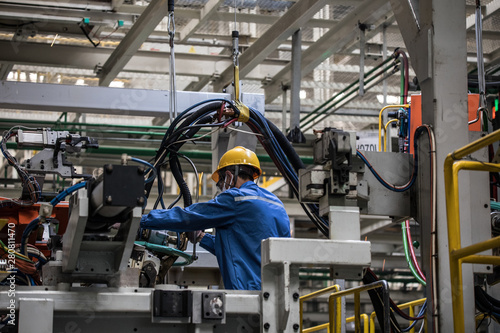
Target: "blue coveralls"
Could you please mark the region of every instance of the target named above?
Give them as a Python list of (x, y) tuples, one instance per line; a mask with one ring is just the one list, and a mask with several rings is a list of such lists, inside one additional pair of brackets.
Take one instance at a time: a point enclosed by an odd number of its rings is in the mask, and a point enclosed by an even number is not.
[(180, 232), (202, 230), (216, 227), (216, 237), (207, 233), (199, 243), (202, 247), (216, 256), (226, 289), (251, 290), (261, 290), (261, 241), (270, 237), (290, 237), (290, 226), (289, 219), (282, 202), (275, 195), (252, 182), (248, 181), (239, 188), (232, 188), (225, 191), (210, 201), (203, 203), (196, 203), (186, 208), (175, 207), (169, 210), (153, 210), (148, 215), (144, 215), (141, 221), (141, 227), (147, 229), (171, 230)]

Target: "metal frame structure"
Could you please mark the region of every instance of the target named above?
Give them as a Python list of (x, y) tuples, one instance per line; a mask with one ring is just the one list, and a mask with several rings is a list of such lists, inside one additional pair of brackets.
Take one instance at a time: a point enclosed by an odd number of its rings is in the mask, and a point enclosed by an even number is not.
[[(460, 170), (469, 170), (498, 172), (500, 169), (500, 164), (461, 160), (476, 151), (497, 141), (500, 139), (500, 130), (498, 130), (449, 154), (446, 158), (444, 166), (447, 217), (449, 248), (452, 302), (453, 308), (454, 332), (462, 333), (465, 332), (464, 320), (459, 319), (464, 317), (464, 292), (462, 266), (463, 263), (478, 263), (500, 265), (500, 257), (491, 255), (477, 254), (500, 246), (500, 236), (485, 240), (481, 242), (464, 247), (462, 247), (461, 236), (461, 228), (459, 202), (459, 191), (458, 174)], [(466, 275), (466, 280), (471, 277)]]

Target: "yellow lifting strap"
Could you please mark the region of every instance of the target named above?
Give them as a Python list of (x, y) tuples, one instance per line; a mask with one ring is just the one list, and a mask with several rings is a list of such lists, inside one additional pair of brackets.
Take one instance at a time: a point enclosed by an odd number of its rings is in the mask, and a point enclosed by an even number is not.
[(236, 107), (239, 112), (238, 119), (238, 121), (244, 122), (248, 122), (248, 121), (250, 117), (250, 111), (248, 107), (242, 103), (239, 99), (240, 94), (239, 87), (239, 66), (234, 66), (234, 75), (235, 95), (235, 99), (234, 103)]

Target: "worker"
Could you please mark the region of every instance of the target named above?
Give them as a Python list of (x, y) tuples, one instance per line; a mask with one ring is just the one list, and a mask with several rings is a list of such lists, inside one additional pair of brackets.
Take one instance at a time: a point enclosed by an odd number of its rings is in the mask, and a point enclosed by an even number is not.
[[(252, 290), (261, 290), (261, 241), (270, 237), (290, 237), (290, 226), (289, 219), (282, 202), (272, 193), (260, 187), (254, 182), (262, 173), (259, 161), (255, 153), (249, 149), (239, 146), (226, 152), (221, 158), (216, 171), (212, 174), (212, 178), (216, 183), (221, 193), (212, 200), (202, 203), (195, 203), (185, 208), (176, 207), (167, 210), (163, 209), (155, 210), (144, 216), (141, 221), (141, 228), (150, 229), (168, 230), (180, 232), (191, 232), (191, 241), (200, 243), (201, 247), (214, 254), (217, 258), (225, 289)], [(200, 230), (215, 228), (215, 235), (206, 234)]]

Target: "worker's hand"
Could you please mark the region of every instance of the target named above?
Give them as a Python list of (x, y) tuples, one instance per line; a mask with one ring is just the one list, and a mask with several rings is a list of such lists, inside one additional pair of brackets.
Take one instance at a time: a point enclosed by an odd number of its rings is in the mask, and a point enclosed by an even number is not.
[(205, 234), (203, 231), (197, 230), (199, 231), (186, 232), (188, 238), (191, 243), (195, 244), (201, 241)]

